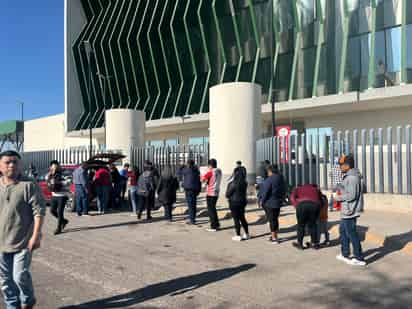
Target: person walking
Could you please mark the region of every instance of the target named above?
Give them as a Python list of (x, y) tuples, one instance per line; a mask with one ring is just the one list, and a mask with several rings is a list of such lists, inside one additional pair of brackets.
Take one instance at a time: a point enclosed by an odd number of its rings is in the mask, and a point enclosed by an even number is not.
[(157, 190), (158, 198), (159, 202), (163, 205), (165, 213), (165, 217), (168, 221), (172, 222), (172, 216), (173, 204), (176, 203), (177, 194), (176, 193), (179, 187), (178, 179), (172, 174), (172, 169), (168, 166), (163, 169), (163, 171), (159, 183)]
[(306, 227), (308, 227), (311, 237), (311, 243), (308, 243), (308, 247), (312, 247), (315, 249), (320, 249), (317, 228), (317, 222), (319, 218), (322, 200), (322, 193), (317, 185), (307, 184), (295, 188), (291, 193), (290, 198), (292, 205), (296, 208), (297, 228), (297, 242), (293, 242), (293, 246), (301, 250), (305, 249), (303, 243)]
[(201, 190), (200, 172), (198, 168), (193, 160), (189, 160), (186, 167), (185, 167), (179, 172), (183, 178), (183, 187), (185, 191), (186, 202), (187, 202), (189, 213), (188, 224), (196, 225), (197, 203), (197, 198)]
[(100, 167), (96, 172), (94, 177), (94, 181), (96, 190), (97, 200), (98, 214), (101, 215), (105, 214), (109, 201), (110, 194), (111, 188), (111, 177), (110, 173), (106, 167)]
[(80, 216), (85, 215), (83, 216), (88, 216), (89, 201), (88, 198), (88, 177), (86, 171), (87, 165), (84, 161), (73, 173), (73, 181), (75, 185), (75, 195), (76, 207), (77, 215)]
[[(366, 261), (365, 263), (360, 240), (357, 230), (357, 220), (363, 211), (364, 204), (363, 195), (363, 190), (362, 177), (358, 169), (355, 168), (355, 162), (352, 155), (343, 155), (339, 160), (339, 165), (344, 176), (342, 182), (341, 195), (337, 195), (335, 199), (342, 203), (341, 210), (340, 234), (341, 248), (341, 254), (337, 255), (337, 259), (345, 262), (350, 265), (359, 266), (366, 266)], [(350, 243), (352, 244), (354, 257), (350, 260)]]
[(156, 184), (154, 179), (152, 165), (147, 162), (144, 167), (144, 172), (139, 176), (138, 181), (138, 202), (139, 208), (137, 217), (140, 221), (143, 210), (146, 208), (147, 216), (147, 220), (152, 220), (151, 213), (155, 199)]
[(61, 233), (69, 222), (68, 220), (64, 218), (64, 212), (66, 204), (68, 200), (68, 193), (69, 191), (67, 181), (64, 180), (60, 169), (60, 165), (58, 161), (54, 160), (50, 163), (49, 172), (46, 177), (46, 181), (48, 188), (52, 195), (50, 205), (50, 212), (57, 220), (57, 227), (55, 231), (54, 230), (54, 235), (57, 235)]
[(128, 175), (130, 167), (131, 166), (127, 163), (125, 163), (123, 167), (119, 172), (120, 176), (120, 200), (124, 202), (127, 189), (128, 179)]
[(220, 228), (220, 224), (216, 208), (216, 206), (219, 196), (221, 180), (222, 180), (222, 174), (221, 170), (217, 168), (217, 159), (210, 159), (208, 162), (208, 170), (206, 174), (202, 178), (203, 182), (207, 182), (207, 189), (206, 198), (207, 202), (208, 214), (210, 221), (210, 228), (206, 230), (210, 232), (217, 232)]
[(34, 308), (36, 301), (30, 268), (33, 254), (41, 245), (42, 227), (46, 213), (45, 208), (45, 204), (41, 190), (37, 184), (32, 178), (28, 178), (21, 176), (21, 157), (16, 151), (5, 151), (0, 154), (0, 201), (0, 284), (3, 297), (7, 309), (29, 309)]
[(279, 172), (277, 165), (270, 165), (267, 169), (268, 176), (262, 184), (262, 188), (259, 192), (259, 203), (261, 207), (265, 210), (266, 216), (269, 223), (271, 233), (271, 237), (269, 239), (270, 242), (276, 244), (280, 243), (278, 236), (279, 228), (279, 219), (280, 210), (285, 194), (285, 182), (283, 176)]
[(132, 212), (131, 216), (137, 216), (138, 206), (138, 187), (137, 182), (139, 178), (140, 174), (139, 170), (137, 166), (133, 166), (131, 171), (128, 172), (129, 190), (129, 197), (132, 208)]
[[(245, 217), (245, 210), (247, 203), (247, 186), (248, 186), (245, 175), (242, 169), (236, 168), (234, 172), (233, 180), (228, 184), (226, 193), (226, 197), (229, 201), (229, 206), (234, 222), (236, 235), (231, 239), (235, 241), (248, 240), (249, 238), (249, 232), (248, 225), (247, 221)], [(241, 224), (244, 231), (243, 237), (240, 236)]]

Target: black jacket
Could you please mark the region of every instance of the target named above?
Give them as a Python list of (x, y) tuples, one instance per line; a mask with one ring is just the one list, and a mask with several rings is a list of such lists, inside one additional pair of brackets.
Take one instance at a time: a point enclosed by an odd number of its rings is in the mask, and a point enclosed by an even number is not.
[(259, 192), (259, 200), (261, 205), (266, 208), (281, 208), (284, 197), (286, 192), (285, 187), (285, 182), (283, 176), (280, 174), (273, 174), (273, 175), (265, 179)]
[(237, 204), (246, 205), (247, 203), (247, 184), (246, 182), (240, 183), (236, 183), (233, 181), (228, 184), (226, 194), (226, 198), (228, 199), (230, 203)]
[(192, 191), (196, 193), (196, 194), (200, 193), (201, 189), (200, 174), (199, 168), (195, 167), (192, 168), (186, 167), (184, 168), (178, 172), (183, 178), (183, 188), (187, 191)]
[(161, 177), (159, 183), (157, 191), (158, 195), (158, 199), (160, 203), (165, 204), (174, 204), (176, 201), (176, 191), (178, 190), (179, 186), (179, 185), (178, 181), (176, 177), (169, 177), (167, 178)]

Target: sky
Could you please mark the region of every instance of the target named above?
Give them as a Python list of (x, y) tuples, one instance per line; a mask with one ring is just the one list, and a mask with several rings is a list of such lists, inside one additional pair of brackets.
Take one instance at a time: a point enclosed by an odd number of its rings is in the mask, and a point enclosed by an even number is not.
[(20, 119), (20, 108), (19, 101), (23, 101), (25, 119), (31, 119), (64, 112), (64, 0), (0, 0), (0, 121)]

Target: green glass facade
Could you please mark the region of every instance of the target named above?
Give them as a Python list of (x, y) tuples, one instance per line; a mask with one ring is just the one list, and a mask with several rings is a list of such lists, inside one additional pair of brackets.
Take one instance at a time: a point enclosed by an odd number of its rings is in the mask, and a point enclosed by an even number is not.
[[(412, 82), (412, 1), (408, 0), (80, 0), (88, 21), (72, 46), (73, 55), (81, 91), (84, 111), (75, 128), (102, 127), (104, 120), (104, 110), (112, 108), (132, 108), (146, 111), (147, 120), (167, 118), (208, 112), (208, 89), (218, 83), (241, 81), (261, 83), (266, 103), (274, 100), (278, 102), (381, 87), (387, 87)], [(89, 64), (84, 41), (90, 42), (93, 51)]]

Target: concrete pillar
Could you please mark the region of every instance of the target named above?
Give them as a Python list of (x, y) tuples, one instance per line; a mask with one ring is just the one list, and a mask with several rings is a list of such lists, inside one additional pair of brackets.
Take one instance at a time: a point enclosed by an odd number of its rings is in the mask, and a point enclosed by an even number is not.
[(209, 114), (210, 128), (210, 157), (218, 160), (218, 167), (222, 170), (223, 176), (222, 189), (225, 189), (225, 183), (232, 173), (235, 166), (236, 161), (240, 160), (248, 171), (248, 180), (249, 184), (254, 184), (256, 177), (256, 140), (260, 134), (261, 126), (261, 115), (262, 93), (261, 86), (257, 84), (242, 82), (237, 83), (228, 83), (215, 86), (210, 89), (210, 110)]
[(132, 109), (115, 109), (111, 110), (107, 110), (105, 115), (106, 119), (106, 134), (107, 150), (120, 150), (130, 158), (130, 147), (143, 147), (145, 144), (145, 113), (141, 111), (137, 111)]

